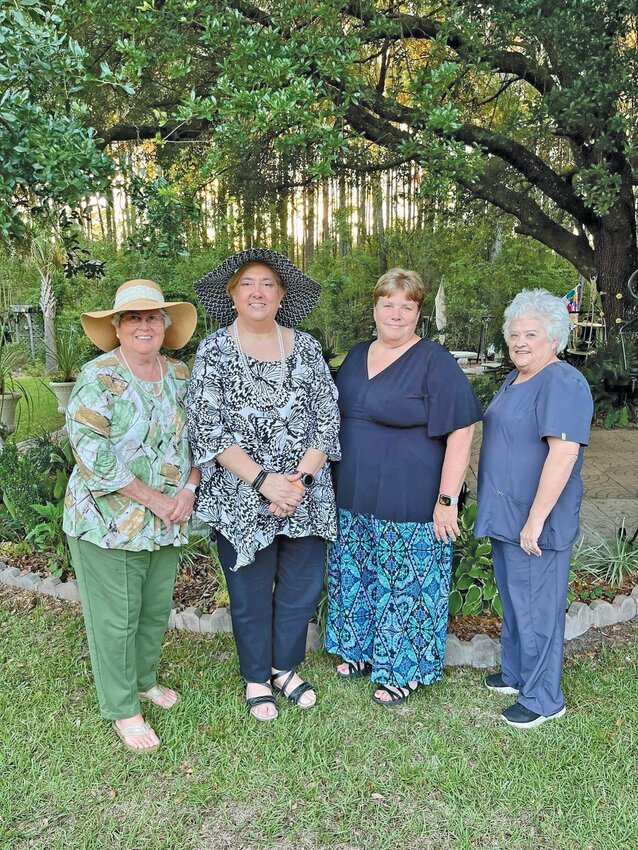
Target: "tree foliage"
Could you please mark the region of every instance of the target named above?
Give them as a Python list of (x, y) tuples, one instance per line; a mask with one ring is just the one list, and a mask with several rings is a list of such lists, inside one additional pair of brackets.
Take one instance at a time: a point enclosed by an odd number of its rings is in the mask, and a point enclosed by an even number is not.
[(230, 172), (262, 194), (291, 178), (282, 163), (306, 162), (306, 179), (317, 179), (341, 169), (375, 170), (413, 160), (426, 167), (423, 190), (442, 193), (452, 180), (470, 196), (483, 199), (517, 218), (519, 232), (537, 239), (568, 260), (587, 279), (596, 276), (609, 320), (620, 321), (628, 276), (638, 265), (633, 185), (636, 166), (636, 99), (638, 92), (635, 1), (629, 0), (499, 0), (481, 5), (466, 0), (391, 2), (384, 0), (269, 0), (260, 4), (244, 0), (143, 0), (125, 0), (115, 9), (107, 0), (90, 0), (74, 10), (75, 36), (87, 44), (97, 43), (111, 65), (137, 87), (134, 99), (115, 91), (95, 105), (94, 118), (104, 143), (156, 138), (165, 144), (189, 142), (200, 146), (202, 180)]
[(65, 0), (42, 3), (37, 0), (0, 0), (0, 238), (11, 239), (24, 236), (24, 220), (20, 213), (46, 206), (50, 203), (75, 205), (84, 196), (104, 185), (112, 169), (112, 163), (96, 142), (95, 132), (90, 125), (89, 106), (79, 98), (89, 84), (105, 84), (112, 76), (107, 66), (101, 68), (99, 76), (88, 73), (84, 65), (86, 53), (65, 31), (62, 20), (66, 4)]

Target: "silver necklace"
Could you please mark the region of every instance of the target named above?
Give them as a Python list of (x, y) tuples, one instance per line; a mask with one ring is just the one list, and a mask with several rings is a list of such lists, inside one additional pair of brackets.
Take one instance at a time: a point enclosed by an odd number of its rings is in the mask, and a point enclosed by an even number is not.
[(156, 362), (159, 368), (160, 378), (159, 382), (146, 382), (151, 384), (151, 389), (150, 391), (134, 373), (120, 345), (119, 352), (121, 357), (131, 376), (134, 383), (140, 391), (148, 397), (154, 397), (157, 401), (161, 398), (163, 389), (164, 373), (160, 357), (156, 355)]
[(280, 326), (275, 322), (276, 333), (280, 354), (278, 377), (273, 391), (266, 382), (257, 382), (249, 364), (241, 343), (237, 319), (234, 320), (233, 327), (234, 338), (237, 347), (241, 366), (247, 381), (260, 402), (265, 406), (272, 405), (274, 401), (280, 398), (286, 375), (286, 358), (284, 342)]

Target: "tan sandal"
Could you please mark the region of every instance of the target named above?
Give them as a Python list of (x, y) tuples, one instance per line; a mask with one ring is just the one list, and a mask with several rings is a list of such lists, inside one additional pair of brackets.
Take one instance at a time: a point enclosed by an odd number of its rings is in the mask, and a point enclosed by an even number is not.
[(126, 739), (138, 735), (149, 735), (152, 730), (150, 726), (146, 723), (140, 725), (130, 726), (123, 729), (119, 728), (115, 721), (111, 724), (117, 735), (128, 750), (138, 753), (149, 753), (157, 751), (160, 747), (160, 743), (147, 747), (137, 747), (130, 744)]
[(165, 697), (168, 689), (164, 686), (160, 685), (155, 685), (152, 688), (145, 692), (139, 692), (138, 697), (143, 701), (150, 701), (155, 705), (165, 710), (169, 710), (175, 708), (181, 701), (181, 696), (176, 690), (172, 689), (176, 696), (175, 702), (170, 706), (166, 706), (156, 701), (159, 698)]

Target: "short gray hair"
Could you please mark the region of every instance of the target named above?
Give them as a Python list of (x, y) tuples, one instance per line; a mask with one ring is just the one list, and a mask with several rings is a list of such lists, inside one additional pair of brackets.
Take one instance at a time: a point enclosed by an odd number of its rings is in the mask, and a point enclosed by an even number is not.
[(556, 352), (559, 353), (565, 349), (568, 343), (571, 327), (570, 315), (564, 302), (558, 297), (541, 288), (530, 290), (524, 290), (517, 294), (504, 311), (503, 333), (506, 341), (508, 340), (511, 323), (526, 316), (531, 316), (538, 319), (543, 325), (548, 338), (552, 342), (556, 343)]
[[(135, 310), (126, 310), (114, 314), (111, 319), (111, 324), (117, 329), (119, 328), (121, 321), (122, 314), (125, 312), (131, 312), (135, 313)], [(168, 313), (163, 309), (158, 310), (162, 316), (164, 320), (164, 328), (166, 329), (172, 325), (172, 321)]]

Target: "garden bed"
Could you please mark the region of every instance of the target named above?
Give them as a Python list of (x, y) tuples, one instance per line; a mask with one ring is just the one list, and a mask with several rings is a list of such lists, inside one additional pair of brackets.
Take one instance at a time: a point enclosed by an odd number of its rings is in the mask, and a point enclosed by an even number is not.
[[(219, 568), (210, 556), (199, 556), (180, 569), (174, 592), (174, 608), (179, 612), (192, 608), (198, 609), (202, 614), (211, 614), (215, 609), (228, 606), (228, 598)], [(580, 573), (571, 586), (573, 601), (588, 604), (596, 600), (611, 602), (618, 595), (630, 596), (632, 591), (638, 584), (638, 575), (624, 580), (616, 590), (601, 579)], [(500, 639), (501, 619), (488, 613), (475, 615), (451, 617), (448, 630), (462, 641), (469, 641), (476, 635), (485, 635), (496, 640)], [(35, 552), (30, 554), (2, 558), (7, 567), (15, 567), (25, 574), (30, 572), (43, 579), (50, 578), (49, 565), (50, 557), (45, 553)]]

